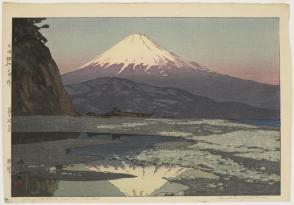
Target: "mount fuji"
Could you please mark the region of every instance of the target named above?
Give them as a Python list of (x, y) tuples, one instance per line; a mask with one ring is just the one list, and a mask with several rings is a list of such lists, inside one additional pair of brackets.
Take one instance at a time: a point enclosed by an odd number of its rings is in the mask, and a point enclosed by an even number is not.
[(153, 86), (166, 87), (176, 87), (190, 92), (196, 95), (204, 96), (220, 102), (238, 102), (261, 108), (279, 110), (279, 86), (265, 84), (249, 80), (245, 80), (214, 72), (205, 67), (195, 62), (188, 61), (165, 49), (145, 35), (141, 34), (133, 34), (128, 36), (106, 51), (76, 70), (62, 75), (62, 80), (65, 85), (76, 84), (97, 78), (108, 77), (125, 78), (140, 83), (148, 84)]

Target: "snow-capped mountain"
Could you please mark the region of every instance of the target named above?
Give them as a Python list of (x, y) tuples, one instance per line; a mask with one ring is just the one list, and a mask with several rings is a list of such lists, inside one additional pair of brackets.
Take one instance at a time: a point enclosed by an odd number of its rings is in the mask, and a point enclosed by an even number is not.
[(147, 74), (156, 73), (161, 76), (168, 76), (167, 71), (173, 69), (196, 69), (200, 70), (205, 68), (200, 67), (197, 63), (188, 62), (176, 55), (162, 48), (161, 46), (150, 39), (146, 35), (140, 34), (133, 34), (128, 36), (115, 45), (105, 52), (98, 56), (93, 60), (80, 67), (80, 69), (91, 67), (95, 69), (113, 69), (115, 64), (114, 74), (118, 75), (124, 72), (144, 72)]
[(279, 86), (265, 84), (249, 80), (245, 80), (227, 75), (214, 72), (195, 62), (190, 62), (180, 57), (175, 54), (164, 49), (145, 35), (139, 34), (133, 34), (128, 36), (109, 49), (75, 71), (63, 74), (62, 79), (64, 85), (74, 84), (97, 78), (106, 77), (116, 77), (128, 79), (138, 83), (142, 83), (162, 87), (174, 87), (191, 92), (196, 95), (204, 96), (212, 99), (216, 101), (238, 102), (247, 104), (253, 106), (263, 108), (279, 110), (280, 102), (279, 95), (280, 97)]

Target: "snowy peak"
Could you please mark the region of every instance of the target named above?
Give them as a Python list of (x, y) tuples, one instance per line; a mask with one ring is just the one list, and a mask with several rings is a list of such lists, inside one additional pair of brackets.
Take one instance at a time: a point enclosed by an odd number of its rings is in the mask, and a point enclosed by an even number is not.
[(95, 59), (79, 68), (93, 67), (102, 68), (106, 69), (112, 65), (121, 65), (117, 73), (118, 74), (131, 67), (132, 70), (139, 69), (143, 69), (147, 74), (151, 68), (159, 70), (162, 75), (166, 69), (167, 70), (172, 67), (177, 68), (204, 69), (199, 66), (199, 65), (187, 62), (176, 55), (164, 49), (158, 44), (153, 41), (144, 34), (133, 34), (128, 36), (115, 45), (111, 48), (95, 58)]

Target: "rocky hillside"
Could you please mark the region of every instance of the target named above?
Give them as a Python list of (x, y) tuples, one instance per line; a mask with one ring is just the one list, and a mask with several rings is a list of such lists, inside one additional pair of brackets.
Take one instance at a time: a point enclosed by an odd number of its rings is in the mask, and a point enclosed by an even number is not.
[(98, 78), (96, 79), (77, 84), (64, 86), (77, 110), (82, 113), (93, 112), (100, 114), (108, 113), (115, 107), (116, 107), (123, 111), (149, 113), (153, 113), (153, 117), (176, 117), (211, 118), (242, 119), (264, 119), (279, 118), (279, 112), (271, 110), (258, 108), (244, 104), (235, 102), (217, 102), (209, 98), (196, 95), (184, 90), (168, 87), (157, 87), (134, 82), (126, 79), (118, 78)]
[(58, 68), (52, 57), (49, 49), (45, 45), (47, 40), (40, 34), (39, 30), (43, 28), (48, 28), (49, 25), (37, 26), (43, 19), (29, 18), (21, 18), (17, 19), (13, 19), (13, 29), (12, 58), (12, 115), (75, 115), (75, 110), (69, 99), (67, 94), (63, 87)]

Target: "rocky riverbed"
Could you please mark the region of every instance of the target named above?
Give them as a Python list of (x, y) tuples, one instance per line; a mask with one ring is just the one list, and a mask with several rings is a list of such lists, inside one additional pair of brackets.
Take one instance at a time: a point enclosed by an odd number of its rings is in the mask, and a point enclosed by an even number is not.
[[(13, 193), (18, 196), (145, 196), (206, 195), (280, 195), (280, 130), (272, 127), (265, 127), (225, 120), (193, 119), (181, 119), (107, 118), (59, 118), (55, 124), (52, 118), (38, 118), (25, 119), (21, 118), (15, 119), (14, 126), (12, 152)], [(73, 124), (77, 124), (80, 120), (80, 125), (72, 130)], [(19, 186), (17, 182), (22, 182), (26, 185)], [(72, 185), (76, 187), (75, 191), (71, 190)]]

